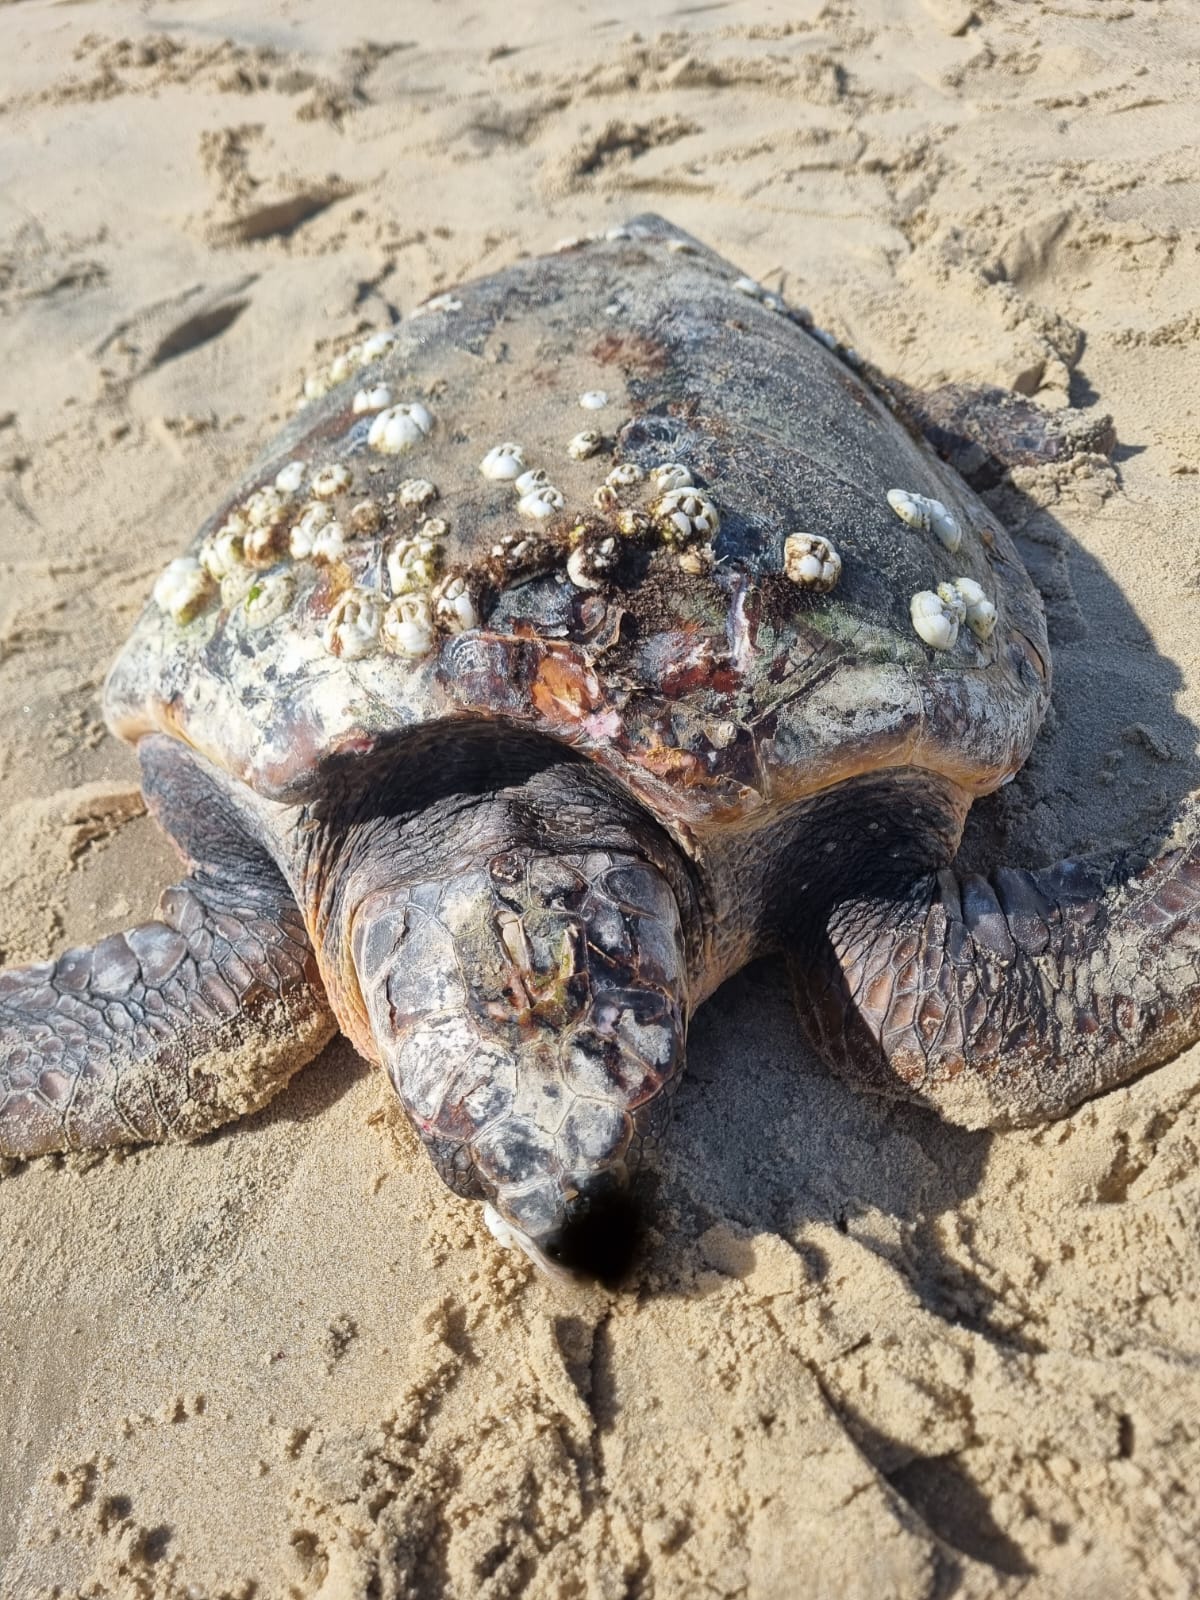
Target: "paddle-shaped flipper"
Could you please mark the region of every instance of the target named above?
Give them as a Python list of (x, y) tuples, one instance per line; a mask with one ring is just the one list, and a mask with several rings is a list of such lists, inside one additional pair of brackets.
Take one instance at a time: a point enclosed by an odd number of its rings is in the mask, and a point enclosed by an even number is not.
[(885, 1094), (926, 1102), (950, 1119), (970, 1126), (1020, 1124), (1055, 1116), (1169, 1058), (1200, 1038), (1200, 803), (1193, 799), (1169, 844), (1124, 854), (1114, 861), (1063, 862), (1038, 872), (998, 870), (988, 879), (943, 872), (921, 878), (903, 895), (858, 896), (833, 908), (824, 942), (796, 957), (794, 968), (801, 1018), (823, 1056), (856, 1084)]
[(245, 833), (212, 778), (170, 740), (144, 740), (143, 773), (147, 801), (197, 865), (187, 879), (162, 895), (157, 919), (46, 963), (0, 972), (0, 1155), (24, 1158), (55, 1151), (194, 1137), (263, 1105), (336, 1031), (301, 914), (274, 863)]

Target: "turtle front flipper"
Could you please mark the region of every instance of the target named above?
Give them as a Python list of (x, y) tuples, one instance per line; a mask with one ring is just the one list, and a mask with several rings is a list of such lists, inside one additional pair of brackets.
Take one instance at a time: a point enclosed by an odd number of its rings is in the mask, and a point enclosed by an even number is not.
[(170, 740), (144, 740), (142, 763), (146, 800), (196, 863), (191, 875), (161, 896), (157, 919), (46, 963), (0, 971), (0, 1156), (26, 1158), (58, 1150), (90, 1149), (197, 1136), (265, 1104), (336, 1032), (301, 914), (275, 864), (240, 833), (215, 787), (189, 755)]
[(987, 878), (942, 872), (922, 877), (901, 894), (862, 895), (835, 906), (820, 946), (796, 956), (794, 970), (801, 1018), (824, 1058), (858, 1085), (888, 1095), (927, 1103), (954, 1122), (976, 1127), (1016, 1125), (1054, 1116), (1163, 1062), (1200, 1038), (1200, 802), (1193, 798), (1167, 847), (1148, 847), (1109, 861), (1065, 861), (1036, 873), (999, 869)]

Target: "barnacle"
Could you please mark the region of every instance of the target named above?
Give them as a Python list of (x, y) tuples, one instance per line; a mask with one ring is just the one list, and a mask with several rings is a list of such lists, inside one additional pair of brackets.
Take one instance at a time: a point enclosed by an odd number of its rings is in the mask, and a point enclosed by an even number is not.
[(398, 540), (387, 555), (387, 570), (393, 594), (399, 595), (430, 587), (435, 580), (440, 562), (440, 553), (432, 538), (417, 535)]
[(927, 590), (913, 594), (910, 604), (910, 614), (913, 626), (920, 638), (932, 648), (941, 651), (953, 649), (958, 637), (960, 619), (955, 605), (948, 603), (941, 593)]
[(391, 653), (405, 658), (419, 658), (429, 654), (435, 644), (435, 633), (428, 594), (412, 593), (395, 598), (385, 609), (381, 623), (381, 641), (385, 649)]
[(670, 543), (683, 543), (699, 537), (711, 538), (719, 529), (719, 514), (711, 497), (701, 490), (688, 487), (671, 490), (654, 503), (652, 509), (658, 521), (664, 537)]
[(379, 597), (374, 591), (355, 587), (342, 593), (329, 616), (322, 634), (322, 640), (327, 650), (336, 656), (354, 659), (373, 653), (379, 645), (383, 609)]
[(310, 485), (312, 494), (321, 499), (331, 498), (349, 487), (352, 480), (350, 470), (343, 463), (334, 463), (326, 466), (315, 474)]
[(519, 444), (509, 441), (492, 447), (480, 463), (480, 472), (487, 478), (498, 481), (509, 481), (516, 480), (524, 470), (524, 457), (522, 448)]
[(367, 437), (368, 447), (383, 454), (400, 454), (411, 448), (429, 434), (434, 425), (434, 417), (420, 401), (392, 405), (379, 412), (372, 421)]
[(788, 578), (799, 586), (820, 592), (826, 592), (834, 588), (841, 576), (842, 564), (840, 556), (830, 542), (820, 536), (798, 533), (788, 537), (784, 544), (784, 570)]
[(213, 578), (195, 557), (186, 556), (172, 560), (160, 576), (153, 589), (153, 598), (156, 605), (180, 625), (189, 622), (203, 609), (214, 592)]
[(393, 397), (392, 392), (386, 384), (378, 384), (369, 389), (360, 389), (355, 393), (352, 404), (352, 411), (357, 414), (380, 411), (392, 405)]
[(585, 430), (576, 434), (567, 444), (567, 453), (575, 461), (587, 459), (599, 451), (603, 443), (603, 436), (595, 430)]
[(254, 627), (263, 626), (278, 618), (290, 606), (294, 592), (294, 582), (287, 572), (269, 572), (256, 579), (245, 594), (243, 608), (247, 622)]
[(887, 494), (888, 503), (899, 518), (908, 525), (923, 531), (933, 531), (947, 550), (953, 553), (961, 546), (962, 532), (958, 521), (943, 503), (935, 499), (900, 489), (890, 489)]
[(560, 490), (549, 484), (536, 488), (521, 497), (516, 508), (521, 515), (536, 520), (542, 520), (551, 516), (565, 505), (564, 498)]

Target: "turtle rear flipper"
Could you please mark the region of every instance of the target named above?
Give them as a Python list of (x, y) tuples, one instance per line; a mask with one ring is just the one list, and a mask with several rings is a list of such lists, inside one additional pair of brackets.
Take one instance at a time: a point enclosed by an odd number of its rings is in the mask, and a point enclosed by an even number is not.
[(197, 864), (188, 878), (163, 894), (156, 919), (49, 962), (0, 972), (0, 1156), (26, 1158), (53, 1151), (192, 1138), (263, 1105), (326, 1043), (336, 1026), (324, 996), (303, 919), (284, 880), (268, 857), (236, 829), (211, 782), (180, 746), (154, 737), (142, 749), (144, 787), (151, 807)]
[(971, 1127), (1017, 1125), (1063, 1114), (1079, 1103), (1163, 1062), (1200, 1038), (1200, 804), (1193, 798), (1169, 846), (1128, 852), (1109, 862), (1067, 860), (1035, 873), (998, 869), (987, 879), (944, 871), (917, 879), (906, 894), (857, 897), (834, 908), (823, 947), (795, 960), (801, 1018), (825, 1058), (854, 1082), (885, 1095), (928, 1103), (951, 1120)]

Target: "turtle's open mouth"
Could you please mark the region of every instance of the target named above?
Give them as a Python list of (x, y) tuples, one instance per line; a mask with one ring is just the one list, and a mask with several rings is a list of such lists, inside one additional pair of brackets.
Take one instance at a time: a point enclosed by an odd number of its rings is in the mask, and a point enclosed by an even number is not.
[(544, 1272), (560, 1281), (593, 1280), (614, 1288), (627, 1276), (640, 1240), (642, 1219), (636, 1201), (625, 1191), (606, 1190), (602, 1194), (576, 1205), (551, 1238), (537, 1239), (506, 1219), (491, 1203), (484, 1206), (484, 1221), (495, 1238), (507, 1248), (518, 1247)]

